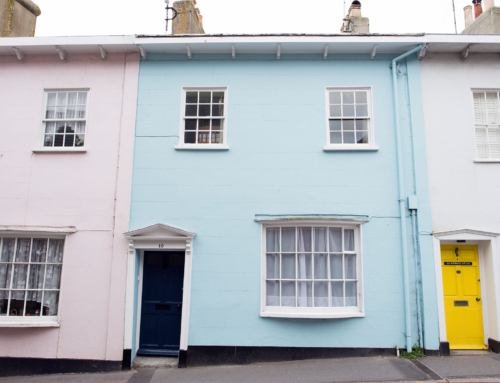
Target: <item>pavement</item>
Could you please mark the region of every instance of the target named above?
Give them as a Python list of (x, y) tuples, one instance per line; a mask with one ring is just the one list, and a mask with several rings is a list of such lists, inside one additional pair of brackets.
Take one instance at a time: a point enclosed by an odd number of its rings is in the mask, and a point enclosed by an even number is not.
[(262, 363), (249, 365), (201, 367), (183, 369), (162, 367), (156, 368), (139, 368), (135, 370), (110, 373), (76, 374), (33, 376), (0, 378), (0, 383), (174, 383), (235, 383), (323, 383), (346, 382), (406, 382), (475, 383), (500, 382), (500, 355), (491, 353), (480, 355), (462, 355), (447, 357), (427, 357), (412, 361), (401, 358), (389, 357), (342, 358), (272, 363)]

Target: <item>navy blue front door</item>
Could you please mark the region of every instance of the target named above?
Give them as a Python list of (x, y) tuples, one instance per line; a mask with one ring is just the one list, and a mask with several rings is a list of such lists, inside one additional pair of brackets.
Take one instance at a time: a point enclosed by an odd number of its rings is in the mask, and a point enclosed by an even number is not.
[(180, 341), (184, 267), (184, 252), (145, 252), (143, 274), (143, 284), (141, 318), (139, 347), (138, 354), (149, 355), (177, 355), (179, 351)]

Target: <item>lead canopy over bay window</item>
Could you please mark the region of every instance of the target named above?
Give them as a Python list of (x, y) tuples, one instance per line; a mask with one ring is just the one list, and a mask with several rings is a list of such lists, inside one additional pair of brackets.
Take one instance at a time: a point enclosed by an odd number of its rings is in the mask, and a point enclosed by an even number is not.
[(307, 224), (263, 224), (263, 252), (261, 316), (319, 318), (339, 318), (364, 316), (362, 286), (362, 257), (359, 225)]

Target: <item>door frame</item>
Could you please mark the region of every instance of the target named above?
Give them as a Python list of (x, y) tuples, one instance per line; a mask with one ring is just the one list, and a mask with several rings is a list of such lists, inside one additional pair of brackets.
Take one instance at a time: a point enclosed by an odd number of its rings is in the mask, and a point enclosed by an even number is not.
[[(436, 284), (439, 331), (440, 342), (447, 342), (446, 319), (444, 301), (444, 294), (441, 259), (441, 245), (477, 245), (478, 249), (479, 267), (481, 282), (481, 290), (484, 339), (485, 345), (488, 345), (488, 340), (490, 337), (490, 325), (494, 325), (500, 332), (500, 319), (498, 314), (498, 310), (500, 301), (500, 293), (493, 297), (489, 297), (487, 291), (487, 284), (492, 282), (487, 280), (487, 275), (485, 271), (484, 246), (486, 242), (490, 242), (493, 267), (494, 282), (493, 282), (495, 291), (499, 291), (499, 276), (498, 270), (499, 262), (498, 258), (497, 239), (500, 234), (465, 229), (443, 232), (437, 232), (433, 233), (434, 257)], [(496, 313), (497, 324), (490, 323), (489, 312), (490, 307), (489, 300), (494, 298), (496, 301)], [(457, 243), (457, 241), (468, 241), (464, 243)]]

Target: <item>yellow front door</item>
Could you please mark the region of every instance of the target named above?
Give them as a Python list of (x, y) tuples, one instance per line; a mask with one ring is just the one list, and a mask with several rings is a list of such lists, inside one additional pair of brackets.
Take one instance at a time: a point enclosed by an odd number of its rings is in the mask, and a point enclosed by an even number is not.
[(441, 261), (443, 277), (444, 297), (447, 337), (451, 349), (487, 349), (484, 340), (483, 320), (481, 294), (478, 249), (476, 245), (441, 245)]

